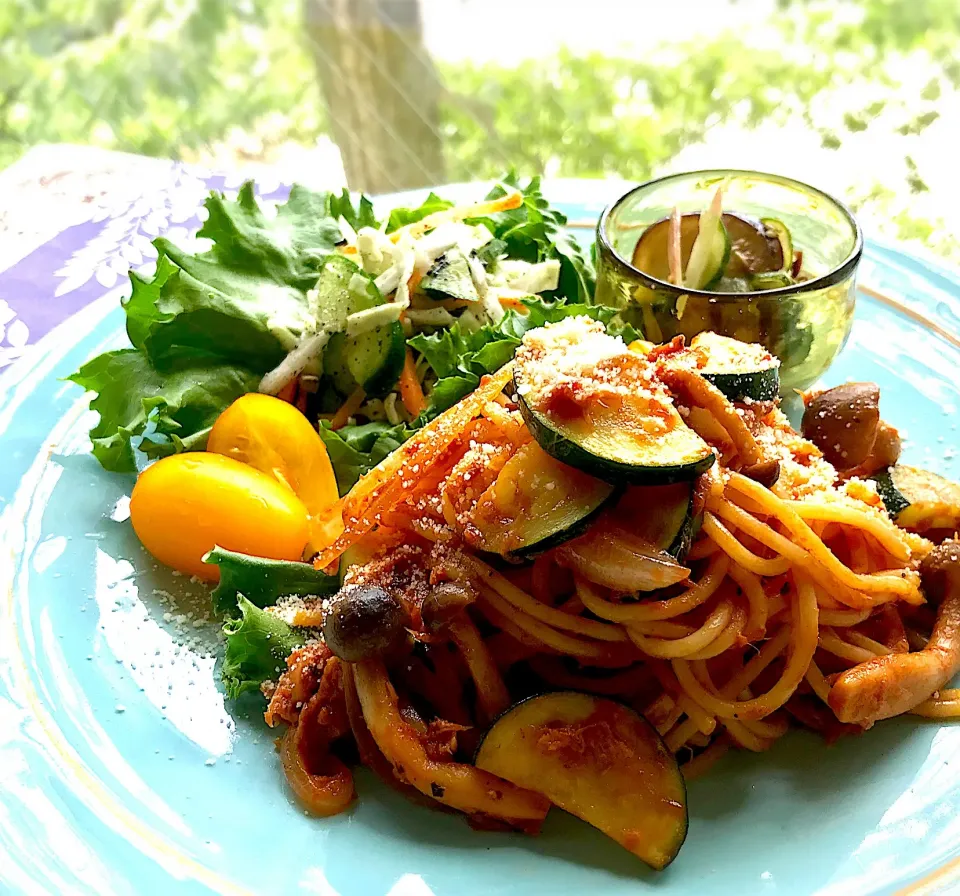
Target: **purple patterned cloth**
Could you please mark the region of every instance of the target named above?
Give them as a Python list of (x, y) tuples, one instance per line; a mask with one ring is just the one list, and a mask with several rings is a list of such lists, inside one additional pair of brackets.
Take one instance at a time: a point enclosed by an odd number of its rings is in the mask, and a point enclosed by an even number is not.
[[(156, 252), (151, 241), (162, 234), (186, 248), (193, 246), (203, 200), (211, 189), (234, 195), (244, 178), (219, 174), (180, 163), (81, 149), (65, 157), (61, 147), (50, 149), (31, 165), (18, 164), (0, 174), (0, 365), (0, 375), (52, 329), (78, 311), (113, 290), (120, 296), (126, 292), (130, 269), (149, 273), (155, 264)], [(289, 188), (258, 176), (258, 195), (267, 200), (283, 200)], [(61, 150), (56, 156), (59, 165), (49, 168), (52, 149)], [(86, 164), (77, 165), (78, 154)]]

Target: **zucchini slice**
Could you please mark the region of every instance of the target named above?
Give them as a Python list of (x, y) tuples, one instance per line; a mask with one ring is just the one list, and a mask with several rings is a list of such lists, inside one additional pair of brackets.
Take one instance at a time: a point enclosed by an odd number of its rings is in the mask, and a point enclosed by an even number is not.
[[(632, 260), (633, 266), (651, 276), (666, 282), (670, 281), (668, 250), (670, 238), (670, 218), (666, 217), (652, 224), (643, 231), (634, 249)], [(682, 215), (680, 220), (681, 254), (682, 267), (685, 269), (689, 260), (691, 250), (699, 229), (699, 213)]]
[(452, 299), (471, 302), (479, 302), (479, 296), (466, 257), (458, 248), (451, 248), (437, 259), (420, 282), (420, 288), (428, 295), (436, 299)]
[(686, 556), (700, 527), (701, 515), (695, 513), (694, 498), (694, 484), (685, 482), (661, 486), (633, 487), (626, 489), (611, 512), (611, 516), (626, 530), (681, 561)]
[(576, 317), (527, 332), (516, 354), (514, 378), (520, 411), (540, 447), (560, 461), (613, 484), (660, 485), (692, 480), (715, 462), (712, 449), (684, 423), (665, 388), (654, 378), (653, 365), (626, 348), (622, 341), (606, 334), (602, 325), (586, 317)]
[(732, 401), (768, 401), (776, 399), (779, 394), (779, 373), (780, 361), (760, 345), (743, 342), (711, 332), (704, 332), (695, 336), (690, 345), (691, 352), (698, 356), (702, 365), (698, 371)]
[(777, 234), (763, 220), (758, 222), (738, 215), (729, 214), (724, 216), (724, 221), (731, 240), (731, 256), (725, 272), (725, 277), (743, 277), (781, 270), (793, 260), (792, 253), (788, 256), (784, 255), (782, 244)]
[(362, 540), (352, 545), (344, 551), (340, 558), (338, 568), (338, 579), (341, 587), (349, 570), (354, 567), (363, 565), (371, 561), (378, 552), (376, 546), (367, 546)]
[(960, 529), (960, 485), (932, 472), (905, 465), (898, 464), (874, 477), (880, 495), (890, 516), (902, 528), (928, 537), (935, 541), (951, 536)]
[(609, 699), (568, 690), (529, 698), (508, 709), (489, 727), (476, 753), (475, 766), (526, 789), (541, 793), (556, 805), (599, 829), (654, 869), (662, 870), (676, 857), (686, 837), (688, 825), (685, 782), (676, 762), (655, 729), (632, 709)]
[[(722, 214), (721, 221), (729, 243), (729, 254), (719, 273), (725, 281), (736, 278), (746, 279), (751, 275), (783, 269), (785, 261), (778, 234), (767, 231), (762, 224), (729, 212)], [(668, 245), (670, 221), (668, 217), (654, 223), (643, 232), (634, 250), (632, 261), (633, 266), (660, 280), (669, 281)], [(692, 213), (681, 216), (681, 257), (683, 269), (687, 269), (699, 228), (699, 213)], [(717, 286), (720, 279), (719, 275), (710, 286)], [(723, 291), (737, 291), (731, 287)]]
[(790, 232), (786, 225), (778, 219), (772, 218), (762, 218), (760, 222), (765, 232), (765, 235), (775, 237), (780, 246), (781, 263), (779, 268), (769, 267), (764, 270), (771, 271), (779, 270), (790, 276), (794, 261), (794, 253), (792, 237)]
[(507, 461), (496, 480), (481, 496), (472, 514), (472, 524), (480, 532), (482, 549), (511, 558), (529, 558), (582, 534), (593, 519), (616, 496), (616, 487), (560, 462), (543, 451), (536, 442), (529, 442)]

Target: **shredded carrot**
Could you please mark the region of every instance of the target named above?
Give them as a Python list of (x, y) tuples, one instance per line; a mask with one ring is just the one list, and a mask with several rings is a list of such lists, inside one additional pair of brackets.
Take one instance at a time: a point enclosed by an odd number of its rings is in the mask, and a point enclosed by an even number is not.
[(366, 396), (362, 387), (357, 387), (338, 410), (330, 422), (331, 429), (337, 430), (346, 425), (350, 417), (354, 416), (364, 402)]
[(343, 526), (342, 534), (319, 552), (314, 561), (315, 568), (323, 569), (377, 524), (380, 515), (388, 512), (413, 495), (421, 482), (430, 482), (429, 471), (464, 433), (468, 425), (503, 388), (514, 374), (511, 362), (494, 374), (484, 377), (476, 390), (426, 425), (373, 469), (359, 479), (352, 489), (330, 509), (330, 518), (339, 516)]
[(416, 289), (423, 277), (423, 274), (415, 268), (412, 273), (407, 282), (408, 290), (411, 295)]
[(404, 406), (410, 415), (415, 418), (421, 413), (425, 405), (425, 398), (416, 371), (416, 366), (411, 349), (408, 346), (403, 369), (398, 382), (400, 395)]
[(298, 386), (298, 378), (295, 377), (285, 384), (277, 394), (277, 399), (278, 398), (288, 403), (294, 403), (296, 397)]
[(530, 294), (514, 290), (509, 290), (503, 289), (498, 291), (497, 298), (502, 307), (515, 310), (519, 313), (523, 314), (527, 313), (527, 307), (523, 304), (522, 299), (527, 299), (531, 298)]

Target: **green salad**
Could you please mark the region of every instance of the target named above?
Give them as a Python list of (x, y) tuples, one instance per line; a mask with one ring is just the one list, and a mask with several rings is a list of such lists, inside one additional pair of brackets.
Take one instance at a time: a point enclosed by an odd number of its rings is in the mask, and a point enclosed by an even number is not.
[(160, 237), (156, 270), (150, 278), (131, 273), (132, 291), (123, 302), (130, 347), (104, 353), (85, 364), (70, 379), (96, 394), (90, 405), (100, 416), (91, 433), (94, 454), (108, 471), (136, 472), (138, 450), (150, 459), (203, 448), (216, 417), (241, 394), (257, 391), (278, 395), (297, 405), (317, 427), (328, 449), (341, 493), (424, 424), (474, 389), (482, 377), (508, 362), (526, 330), (573, 315), (588, 314), (629, 339), (636, 335), (618, 326), (613, 310), (593, 305), (594, 272), (588, 256), (563, 228), (567, 219), (544, 200), (537, 177), (522, 186), (511, 173), (475, 205), (458, 205), (431, 192), (418, 208), (395, 208), (379, 219), (371, 199), (296, 187), (274, 213), (258, 204), (252, 183), (245, 183), (234, 201), (214, 192), (205, 202), (207, 217), (197, 236), (210, 240), (207, 250), (191, 254)]

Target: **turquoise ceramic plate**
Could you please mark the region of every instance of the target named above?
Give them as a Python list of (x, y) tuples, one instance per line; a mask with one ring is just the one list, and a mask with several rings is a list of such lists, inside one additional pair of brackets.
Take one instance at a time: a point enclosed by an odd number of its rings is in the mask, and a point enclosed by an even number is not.
[[(156, 567), (140, 548), (124, 515), (132, 480), (104, 473), (86, 452), (90, 415), (78, 390), (60, 379), (96, 352), (123, 344), (121, 312), (112, 297), (87, 309), (44, 339), (27, 364), (0, 379), (0, 507), (2, 511), (0, 645), (0, 889), (27, 893), (97, 893), (306, 892), (331, 896), (402, 896), (555, 893), (841, 894), (947, 892), (960, 881), (960, 729), (912, 719), (884, 722), (866, 734), (828, 748), (811, 735), (790, 734), (765, 755), (730, 755), (706, 778), (690, 785), (690, 834), (677, 862), (658, 876), (587, 826), (554, 810), (540, 838), (473, 832), (461, 820), (410, 805), (363, 772), (358, 775), (359, 802), (349, 813), (330, 820), (309, 819), (292, 803), (282, 780), (270, 734), (259, 720), (257, 705), (226, 705), (217, 685), (214, 626), (193, 623), (199, 588)], [(955, 476), (956, 408), (960, 403), (960, 278), (892, 249), (869, 247), (860, 280), (873, 294), (861, 294), (853, 336), (827, 379), (870, 379), (882, 385), (884, 415), (908, 432), (907, 459)], [(549, 192), (575, 222), (590, 222), (618, 186), (560, 182)]]

